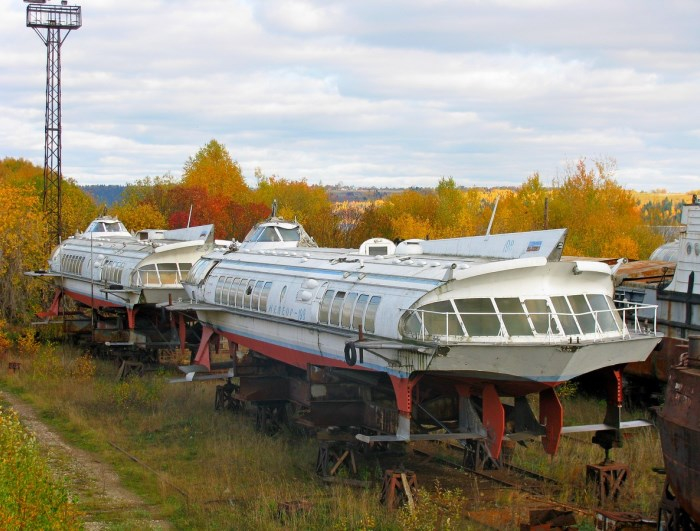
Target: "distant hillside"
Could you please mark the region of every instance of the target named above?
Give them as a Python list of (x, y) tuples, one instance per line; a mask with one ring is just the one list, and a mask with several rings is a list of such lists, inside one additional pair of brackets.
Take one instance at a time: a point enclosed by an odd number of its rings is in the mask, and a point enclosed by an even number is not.
[(123, 185), (85, 185), (80, 187), (93, 198), (96, 204), (100, 205), (103, 204), (110, 206), (121, 199), (121, 195), (125, 188)]

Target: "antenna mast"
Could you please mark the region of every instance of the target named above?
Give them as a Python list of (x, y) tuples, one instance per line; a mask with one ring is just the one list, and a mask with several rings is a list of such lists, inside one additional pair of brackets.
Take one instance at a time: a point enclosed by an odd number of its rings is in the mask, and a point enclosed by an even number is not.
[[(47, 47), (46, 81), (45, 142), (43, 207), (49, 228), (49, 235), (54, 243), (60, 243), (62, 227), (61, 218), (61, 183), (62, 179), (61, 160), (61, 115), (60, 48), (71, 30), (81, 28), (81, 6), (67, 6), (67, 0), (61, 0), (61, 5), (45, 5), (47, 0), (24, 0), (28, 3), (26, 25), (34, 29)], [(61, 30), (66, 30), (62, 35)]]

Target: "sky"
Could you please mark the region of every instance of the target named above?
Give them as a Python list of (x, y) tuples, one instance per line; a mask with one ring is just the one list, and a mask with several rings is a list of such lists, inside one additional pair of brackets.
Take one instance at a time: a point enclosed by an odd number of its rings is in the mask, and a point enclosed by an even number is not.
[[(287, 0), (127, 1), (101, 0), (81, 3), (83, 27), (68, 34), (61, 48), (62, 171), (80, 184), (122, 184), (149, 176), (181, 175), (184, 164), (213, 138), (225, 146), (252, 186), (255, 170), (292, 180), (305, 178), (311, 184), (390, 187), (435, 186), (441, 177), (452, 177), (459, 186), (519, 186), (537, 171), (546, 186), (564, 178), (575, 161), (615, 161), (614, 179), (628, 190), (682, 192), (700, 188), (700, 0), (401, 0)], [(46, 82), (46, 47), (33, 29), (26, 27), (26, 4), (20, 0), (0, 0), (0, 157), (25, 158), (43, 167)]]

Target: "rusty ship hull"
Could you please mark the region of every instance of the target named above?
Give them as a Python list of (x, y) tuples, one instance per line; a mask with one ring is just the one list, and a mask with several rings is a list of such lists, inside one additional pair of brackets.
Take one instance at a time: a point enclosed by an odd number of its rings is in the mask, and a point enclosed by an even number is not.
[(682, 364), (671, 369), (667, 386), (664, 406), (659, 416), (659, 429), (668, 483), (680, 507), (696, 524), (700, 522), (700, 336), (690, 340), (688, 358)]

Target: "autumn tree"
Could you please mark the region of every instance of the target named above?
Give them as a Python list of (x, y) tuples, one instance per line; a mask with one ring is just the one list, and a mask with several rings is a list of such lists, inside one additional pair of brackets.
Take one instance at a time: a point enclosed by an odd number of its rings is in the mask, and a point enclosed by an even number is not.
[(98, 208), (93, 199), (81, 189), (79, 185), (71, 178), (64, 178), (61, 191), (62, 199), (62, 234), (64, 238), (72, 235), (77, 231), (82, 232), (88, 225), (98, 214)]
[(48, 242), (48, 232), (40, 201), (33, 186), (18, 187), (0, 182), (0, 199), (6, 207), (0, 210), (0, 318), (12, 322), (26, 321), (38, 307), (42, 284), (24, 275), (24, 271), (45, 268), (47, 261), (46, 250)]
[(167, 222), (164, 216), (152, 203), (145, 202), (136, 204), (131, 203), (116, 205), (112, 210), (112, 214), (116, 216), (125, 226), (129, 230), (134, 232), (145, 229), (159, 229), (167, 226)]
[(332, 205), (325, 189), (319, 185), (309, 185), (305, 179), (293, 181), (276, 176), (266, 176), (258, 169), (256, 173), (257, 187), (254, 193), (255, 203), (267, 205), (272, 205), (273, 199), (277, 201), (279, 215), (289, 220), (295, 219), (301, 223), (310, 236), (314, 238), (319, 245), (337, 246), (339, 235), (339, 218), (334, 215)]
[[(141, 205), (150, 205), (153, 211), (159, 212), (166, 221), (172, 214), (177, 207), (173, 205), (171, 193), (174, 188), (178, 185), (177, 180), (170, 174), (166, 174), (162, 176), (148, 177), (137, 180), (132, 183), (127, 184), (122, 194), (122, 198), (117, 205), (114, 206), (115, 211), (132, 210)], [(143, 224), (137, 221), (136, 226)], [(126, 227), (133, 230), (130, 224)]]
[(383, 237), (391, 239), (395, 238), (391, 217), (383, 205), (383, 201), (375, 201), (364, 209), (358, 219), (354, 220), (354, 224), (348, 228), (343, 238), (345, 246), (358, 248), (366, 239), (376, 237)]
[(185, 163), (183, 171), (182, 185), (188, 188), (203, 188), (210, 197), (226, 197), (239, 204), (249, 203), (250, 189), (245, 182), (240, 167), (237, 162), (233, 160), (224, 146), (217, 141), (212, 139), (207, 145), (200, 149), (194, 157), (190, 157)]
[(543, 185), (539, 174), (536, 173), (527, 178), (525, 182), (512, 193), (505, 193), (501, 195), (493, 225), (492, 232), (504, 233), (533, 230), (541, 230), (545, 228), (545, 206), (550, 193)]
[(550, 227), (567, 227), (569, 231), (566, 246), (564, 252), (568, 255), (602, 257), (612, 257), (623, 256), (633, 259), (647, 258), (651, 252), (661, 243), (661, 238), (642, 222), (641, 211), (632, 192), (621, 187), (613, 178), (615, 167), (614, 161), (595, 161), (592, 168), (587, 167), (585, 160), (580, 160), (567, 169), (566, 177), (553, 189), (550, 213)]

